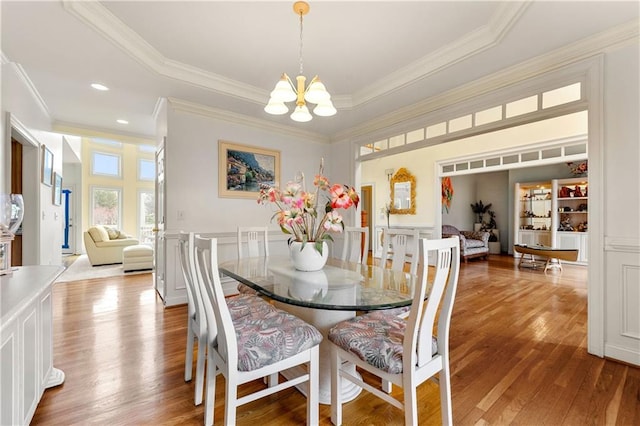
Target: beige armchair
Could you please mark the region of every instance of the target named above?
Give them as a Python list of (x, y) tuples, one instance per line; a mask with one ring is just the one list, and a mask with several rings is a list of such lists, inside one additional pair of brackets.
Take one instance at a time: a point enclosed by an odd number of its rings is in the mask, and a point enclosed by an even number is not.
[(459, 231), (456, 227), (449, 225), (442, 225), (442, 237), (445, 238), (452, 236), (458, 236), (460, 240), (460, 253), (461, 257), (466, 263), (469, 258), (482, 257), (486, 259), (489, 252), (489, 241), (490, 233), (485, 231)]
[(123, 259), (122, 253), (124, 248), (130, 246), (139, 244), (138, 240), (119, 231), (100, 225), (94, 225), (84, 232), (84, 242), (86, 251), (90, 262), (92, 266), (122, 263)]

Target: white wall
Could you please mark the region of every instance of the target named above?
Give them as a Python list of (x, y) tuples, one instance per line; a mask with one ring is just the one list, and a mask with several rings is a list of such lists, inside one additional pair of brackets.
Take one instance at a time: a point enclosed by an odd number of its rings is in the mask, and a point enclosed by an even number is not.
[[(168, 119), (168, 134), (166, 146), (166, 231), (188, 230), (217, 233), (222, 232), (234, 232), (238, 226), (268, 226), (275, 231), (279, 231), (277, 224), (270, 222), (274, 212), (271, 206), (258, 205), (255, 199), (244, 199), (222, 198), (218, 196), (218, 141), (223, 140), (270, 149), (279, 150), (281, 155), (281, 185), (293, 179), (297, 171), (304, 172), (308, 190), (313, 187), (313, 178), (318, 172), (321, 158), (325, 157), (325, 174), (334, 181), (333, 170), (341, 170), (332, 164), (329, 145), (264, 131), (239, 124), (224, 122), (218, 119), (174, 110), (169, 104)], [(179, 221), (177, 211), (182, 209), (184, 219)]]
[(605, 118), (603, 167), (604, 173), (604, 275), (605, 310), (604, 325), (605, 329), (604, 346), (606, 356), (640, 365), (640, 262), (640, 166), (640, 132), (639, 79), (640, 71), (638, 42), (625, 48), (606, 54), (604, 71), (604, 114)]
[[(1, 137), (2, 171), (0, 173), (0, 188), (4, 192), (10, 192), (10, 168), (9, 164), (11, 144), (10, 131), (10, 123), (5, 120), (8, 112), (20, 125), (22, 131), (28, 133), (26, 136), (38, 145), (45, 144), (54, 154), (54, 172), (62, 174), (62, 136), (47, 132), (51, 127), (51, 120), (44, 108), (35, 99), (32, 92), (26, 84), (17, 67), (10, 63), (2, 63), (2, 114), (4, 130)], [(23, 193), (30, 195), (25, 196), (25, 219), (23, 223), (23, 264), (61, 264), (61, 207), (52, 205), (52, 188), (41, 183), (40, 176), (40, 161), (39, 148), (26, 150), (23, 154), (31, 166), (25, 168), (24, 173), (29, 174), (28, 179), (24, 179)]]

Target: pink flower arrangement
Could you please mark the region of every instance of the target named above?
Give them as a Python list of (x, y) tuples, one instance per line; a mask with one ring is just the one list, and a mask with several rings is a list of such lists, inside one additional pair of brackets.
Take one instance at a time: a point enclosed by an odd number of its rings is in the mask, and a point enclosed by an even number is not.
[[(305, 188), (304, 176), (301, 172), (296, 180), (288, 182), (284, 189), (267, 185), (261, 188), (258, 200), (259, 204), (273, 203), (277, 209), (272, 219), (276, 219), (282, 231), (293, 236), (289, 241), (296, 241), (304, 243), (313, 242), (317, 251), (322, 253), (323, 241), (334, 241), (329, 232), (343, 232), (344, 224), (338, 209), (347, 210), (353, 206), (357, 208), (359, 201), (359, 196), (353, 187), (342, 184), (330, 184), (329, 180), (323, 175), (323, 159), (320, 166), (319, 174), (315, 176), (313, 183), (315, 190), (308, 193)], [(321, 198), (326, 198), (326, 203), (321, 204)]]

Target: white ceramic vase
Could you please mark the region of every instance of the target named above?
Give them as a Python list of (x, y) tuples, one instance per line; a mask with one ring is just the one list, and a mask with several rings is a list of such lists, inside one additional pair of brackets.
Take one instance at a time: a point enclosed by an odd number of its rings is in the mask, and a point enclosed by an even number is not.
[(317, 271), (323, 268), (328, 258), (328, 246), (326, 242), (323, 242), (323, 249), (321, 254), (315, 249), (315, 244), (310, 242), (303, 245), (303, 243), (295, 241), (289, 245), (291, 259), (296, 270), (303, 271)]

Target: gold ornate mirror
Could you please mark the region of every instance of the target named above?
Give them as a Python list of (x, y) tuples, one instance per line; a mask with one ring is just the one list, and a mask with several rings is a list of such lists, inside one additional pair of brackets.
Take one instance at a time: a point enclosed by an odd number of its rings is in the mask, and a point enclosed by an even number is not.
[(392, 204), (390, 211), (391, 214), (415, 214), (415, 177), (404, 168), (400, 168), (393, 176), (390, 181), (390, 188)]

